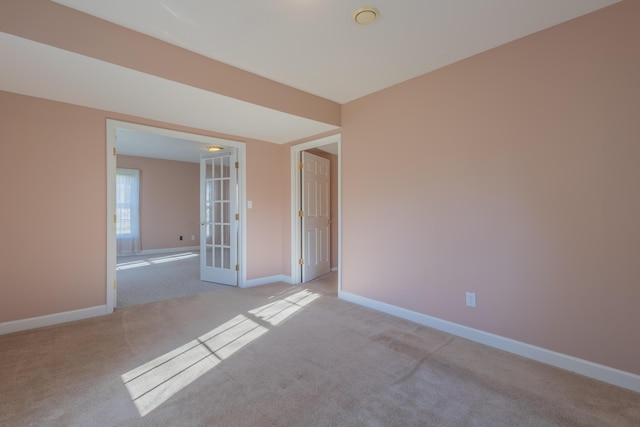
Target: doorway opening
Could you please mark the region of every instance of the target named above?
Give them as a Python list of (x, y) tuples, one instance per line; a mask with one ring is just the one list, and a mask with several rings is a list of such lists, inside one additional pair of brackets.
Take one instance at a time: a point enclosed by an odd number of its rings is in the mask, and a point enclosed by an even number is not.
[(303, 233), (303, 194), (302, 173), (299, 165), (302, 161), (302, 152), (321, 150), (333, 154), (337, 168), (337, 185), (333, 186), (336, 193), (337, 209), (333, 209), (336, 215), (331, 215), (330, 220), (332, 229), (336, 231), (333, 236), (336, 243), (332, 255), (336, 252), (335, 265), (330, 265), (333, 271), (337, 270), (339, 291), (342, 285), (341, 280), (342, 259), (341, 254), (341, 236), (342, 232), (341, 209), (341, 135), (337, 134), (311, 141), (291, 147), (291, 284), (299, 284), (304, 282), (303, 265), (304, 253), (303, 242), (304, 238)]
[[(117, 263), (116, 214), (116, 154), (125, 154), (132, 156), (200, 163), (200, 159), (210, 146), (223, 147), (235, 152), (239, 166), (237, 176), (238, 221), (237, 226), (237, 285), (242, 287), (246, 279), (246, 213), (245, 209), (246, 177), (246, 148), (244, 143), (235, 141), (120, 121), (108, 119), (106, 144), (107, 154), (107, 267), (106, 281), (107, 313), (112, 312), (117, 305)], [(128, 132), (146, 136), (144, 141), (124, 150), (123, 135)], [(184, 236), (185, 240), (193, 242), (194, 246), (184, 250), (193, 250), (199, 255), (196, 237), (198, 233), (197, 228)], [(204, 218), (196, 218), (201, 237), (205, 228), (200, 225)], [(158, 263), (168, 258), (170, 254), (158, 255)], [(176, 248), (166, 248), (167, 253)], [(154, 253), (163, 253), (161, 249)], [(144, 245), (141, 253), (145, 254)]]

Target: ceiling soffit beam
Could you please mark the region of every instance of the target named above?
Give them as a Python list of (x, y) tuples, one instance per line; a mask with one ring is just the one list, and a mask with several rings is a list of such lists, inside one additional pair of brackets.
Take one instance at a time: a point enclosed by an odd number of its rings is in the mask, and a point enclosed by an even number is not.
[(47, 0), (2, 0), (2, 10), (0, 17), (0, 31), (152, 75), (275, 110), (336, 126), (341, 126), (341, 105), (334, 102), (279, 83), (142, 34)]

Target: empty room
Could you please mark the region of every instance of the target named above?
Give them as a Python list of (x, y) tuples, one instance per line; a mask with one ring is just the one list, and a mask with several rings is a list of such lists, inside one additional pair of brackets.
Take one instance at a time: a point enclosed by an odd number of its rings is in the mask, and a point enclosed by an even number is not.
[[(0, 233), (0, 425), (441, 426), (640, 426), (640, 340), (638, 336), (640, 289), (640, 48), (640, 2), (633, 0), (425, 0), (359, 2), (354, 0), (197, 1), (0, 0)], [(125, 304), (118, 286), (125, 272), (163, 267), (143, 285), (181, 285), (179, 262), (186, 260), (199, 292), (166, 292), (165, 297)], [(122, 202), (119, 174), (138, 177), (140, 209)], [(126, 132), (152, 134), (154, 141), (139, 151), (126, 145)], [(172, 157), (161, 139), (181, 140), (184, 158)]]

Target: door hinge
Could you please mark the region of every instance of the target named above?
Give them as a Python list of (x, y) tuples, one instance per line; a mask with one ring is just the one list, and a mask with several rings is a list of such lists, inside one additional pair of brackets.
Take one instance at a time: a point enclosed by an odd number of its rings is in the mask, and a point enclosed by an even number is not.
[(114, 290), (117, 289), (117, 282), (115, 279), (113, 282), (113, 288)]
[(115, 213), (113, 216), (113, 222), (116, 223), (117, 223), (117, 217)]
[(116, 156), (116, 147), (113, 147), (113, 156)]
[(240, 269), (240, 268), (239, 264), (236, 264), (235, 269), (237, 271), (241, 270)]
[(235, 162), (235, 168), (238, 169), (239, 169), (239, 162)]
[(300, 210), (299, 213), (299, 217), (304, 217), (304, 211)]
[(235, 214), (235, 219), (238, 220), (240, 219), (240, 214), (238, 213)]
[(299, 260), (299, 265), (304, 265), (304, 260), (305, 259), (301, 258)]
[(298, 165), (298, 169), (303, 169), (304, 165), (303, 162), (299, 162)]

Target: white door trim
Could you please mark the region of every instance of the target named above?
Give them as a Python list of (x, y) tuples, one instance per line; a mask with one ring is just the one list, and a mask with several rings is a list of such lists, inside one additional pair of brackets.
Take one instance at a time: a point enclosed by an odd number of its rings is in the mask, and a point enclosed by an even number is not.
[(298, 174), (298, 164), (301, 152), (307, 150), (335, 143), (338, 144), (338, 246), (338, 288), (340, 292), (342, 288), (342, 229), (341, 206), (341, 177), (342, 173), (341, 138), (340, 133), (297, 145), (291, 146), (291, 257), (291, 284), (301, 284), (301, 267), (298, 262), (301, 257), (301, 243), (300, 220), (298, 213), (301, 200), (301, 186)]
[(238, 160), (240, 165), (238, 178), (239, 192), (238, 198), (240, 211), (239, 238), (240, 273), (238, 286), (243, 288), (246, 281), (246, 200), (246, 144), (242, 142), (195, 134), (122, 121), (107, 119), (106, 128), (106, 168), (107, 210), (106, 214), (107, 222), (107, 240), (106, 305), (107, 313), (112, 313), (116, 303), (116, 291), (114, 284), (116, 277), (116, 265), (117, 261), (115, 225), (113, 218), (115, 211), (115, 193), (116, 159), (113, 153), (116, 147), (116, 129), (124, 129), (201, 142), (210, 145), (220, 145), (237, 148)]

